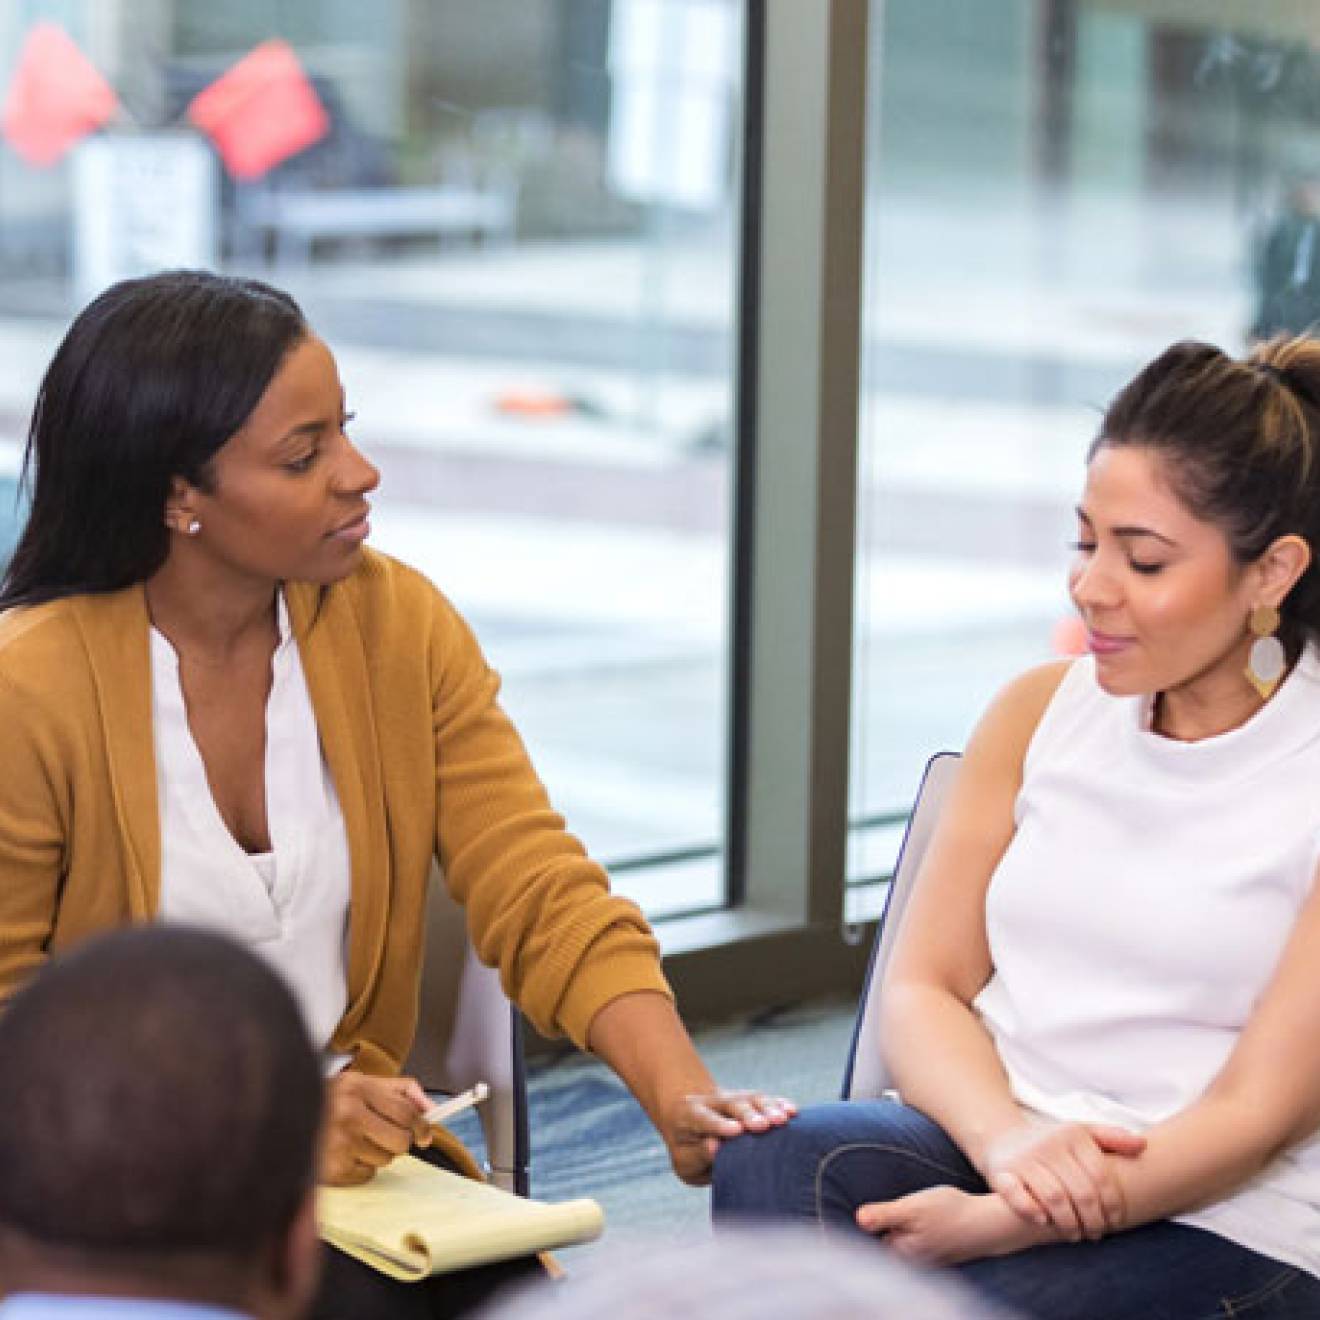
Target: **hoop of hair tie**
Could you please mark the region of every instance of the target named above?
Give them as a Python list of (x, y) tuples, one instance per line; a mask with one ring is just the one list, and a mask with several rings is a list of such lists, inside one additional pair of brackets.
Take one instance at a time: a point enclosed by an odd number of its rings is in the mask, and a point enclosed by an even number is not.
[(1251, 364), (1254, 370), (1286, 389), (1299, 403), (1312, 410), (1320, 409), (1320, 399), (1307, 373), (1299, 374), (1269, 362), (1256, 362)]

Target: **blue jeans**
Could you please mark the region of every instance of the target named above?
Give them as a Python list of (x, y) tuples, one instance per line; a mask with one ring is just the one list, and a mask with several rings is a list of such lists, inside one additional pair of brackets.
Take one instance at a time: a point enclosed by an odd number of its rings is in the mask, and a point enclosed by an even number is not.
[[(956, 1266), (954, 1272), (980, 1294), (1036, 1320), (1210, 1320), (1214, 1317), (1248, 1317), (1252, 1320), (1316, 1320), (1320, 1315), (1320, 1279), (1199, 1228), (1162, 1220), (1093, 1242), (1050, 1245)], [(892, 1199), (936, 1185), (951, 1185), (970, 1192), (986, 1192), (985, 1182), (940, 1127), (917, 1111), (890, 1101), (837, 1102), (808, 1109), (785, 1126), (762, 1135), (746, 1135), (724, 1145), (715, 1164), (712, 1206), (717, 1223), (749, 1218), (800, 1219), (856, 1232), (853, 1211), (866, 1202)]]

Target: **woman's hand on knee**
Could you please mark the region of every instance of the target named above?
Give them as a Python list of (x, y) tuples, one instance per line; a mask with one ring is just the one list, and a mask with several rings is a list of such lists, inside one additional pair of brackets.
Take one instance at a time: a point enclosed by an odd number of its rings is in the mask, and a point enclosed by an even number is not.
[(332, 1185), (354, 1185), (368, 1180), (376, 1171), (415, 1145), (429, 1146), (432, 1132), (421, 1116), (431, 1105), (420, 1085), (412, 1077), (380, 1078), (345, 1070), (328, 1081), (325, 1124), (320, 1161), (320, 1181)]
[(991, 1149), (984, 1174), (988, 1183), (1022, 1219), (1041, 1227), (1052, 1226), (1065, 1240), (1097, 1239), (1124, 1226), (1127, 1211), (1112, 1157), (1134, 1158), (1145, 1150), (1145, 1137), (1118, 1127), (1099, 1124), (1064, 1124), (1048, 1126), (1029, 1124), (1001, 1138)]
[(756, 1091), (719, 1089), (711, 1092), (678, 1096), (658, 1126), (667, 1146), (675, 1173), (685, 1182), (697, 1186), (709, 1184), (713, 1164), (721, 1142), (748, 1133), (764, 1132), (784, 1124), (797, 1112), (795, 1103), (785, 1098), (769, 1096)]

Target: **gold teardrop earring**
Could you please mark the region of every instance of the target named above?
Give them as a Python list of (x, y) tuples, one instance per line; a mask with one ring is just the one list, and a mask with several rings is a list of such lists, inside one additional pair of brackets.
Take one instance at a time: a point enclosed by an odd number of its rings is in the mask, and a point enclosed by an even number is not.
[(1286, 667), (1286, 656), (1283, 646), (1276, 633), (1280, 623), (1280, 615), (1277, 609), (1268, 605), (1257, 605), (1250, 613), (1248, 621), (1249, 630), (1255, 639), (1251, 646), (1244, 674), (1263, 701), (1267, 701), (1276, 689)]

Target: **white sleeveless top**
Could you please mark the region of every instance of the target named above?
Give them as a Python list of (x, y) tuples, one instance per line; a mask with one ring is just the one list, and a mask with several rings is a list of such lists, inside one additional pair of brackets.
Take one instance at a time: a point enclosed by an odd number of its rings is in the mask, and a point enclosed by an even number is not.
[[(161, 832), (160, 921), (191, 924), (226, 934), (266, 958), (294, 992), (314, 1045), (324, 1050), (347, 1005), (346, 954), (351, 873), (347, 838), (339, 801), (322, 753), (315, 716), (281, 592), (278, 603), (279, 641), (272, 662), (272, 683), (266, 710), (265, 791), (272, 852), (253, 856), (242, 850), (219, 813), (188, 723), (175, 650), (154, 627), (150, 633), (154, 731)], [(346, 1060), (327, 1060), (333, 1068)]]
[[(1150, 698), (1114, 698), (1099, 688), (1090, 657), (1072, 664), (1030, 743), (1015, 809), (1016, 832), (992, 879), (985, 903), (993, 975), (974, 1003), (997, 1046), (1018, 1102), (1055, 1120), (1112, 1122), (1139, 1132), (1192, 1104), (1206, 1089), (1226, 1060), (1272, 972), (1315, 879), (1320, 858), (1320, 656), (1310, 647), (1272, 699), (1248, 723), (1223, 735), (1185, 744), (1150, 732)], [(1320, 1138), (1312, 1138), (1280, 1158), (1228, 1199), (1177, 1218), (1320, 1276)]]

